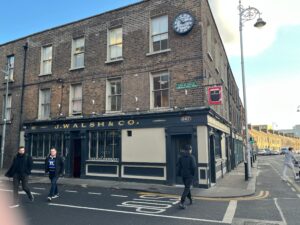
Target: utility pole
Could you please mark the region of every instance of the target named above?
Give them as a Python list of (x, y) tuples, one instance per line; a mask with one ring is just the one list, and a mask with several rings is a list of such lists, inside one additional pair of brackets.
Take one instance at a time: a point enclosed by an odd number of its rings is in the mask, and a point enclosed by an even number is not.
[(1, 70), (5, 75), (6, 86), (5, 99), (5, 103), (3, 119), (3, 128), (2, 133), (1, 150), (1, 169), (3, 169), (4, 156), (5, 148), (5, 139), (6, 133), (7, 115), (7, 108), (8, 92), (9, 76), (9, 72), (10, 66), (8, 63), (7, 67), (7, 71)]

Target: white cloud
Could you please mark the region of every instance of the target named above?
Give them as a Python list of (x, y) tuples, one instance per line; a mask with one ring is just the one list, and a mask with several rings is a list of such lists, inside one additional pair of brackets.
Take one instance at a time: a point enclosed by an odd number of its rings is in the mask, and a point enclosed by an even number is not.
[[(262, 13), (262, 18), (267, 22), (266, 26), (260, 29), (254, 28), (253, 25), (256, 20), (245, 22), (243, 29), (243, 36), (245, 55), (249, 55), (253, 56), (261, 52), (270, 47), (276, 38), (276, 34), (279, 28), (286, 25), (295, 25), (300, 24), (299, 10), (300, 6), (300, 1), (298, 0), (243, 0), (242, 4), (246, 9), (249, 5), (256, 8)], [(220, 34), (222, 38), (228, 55), (231, 56), (240, 54), (239, 38), (239, 23), (238, 0), (209, 0)]]
[(299, 94), (300, 76), (293, 76), (292, 79), (286, 79), (284, 80), (279, 78), (271, 80), (260, 80), (259, 84), (252, 85), (247, 88), (248, 120), (253, 124), (270, 124), (274, 123), (278, 124), (278, 128), (282, 129), (291, 128), (296, 124), (300, 124), (300, 114), (297, 110)]

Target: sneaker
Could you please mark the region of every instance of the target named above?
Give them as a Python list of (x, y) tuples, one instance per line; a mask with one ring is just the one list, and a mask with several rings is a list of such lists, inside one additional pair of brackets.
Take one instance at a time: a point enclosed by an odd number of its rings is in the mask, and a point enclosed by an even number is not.
[(59, 196), (59, 194), (55, 194), (57, 195), (52, 196), (52, 199), (58, 198)]
[(181, 209), (185, 209), (187, 207), (183, 204), (185, 203), (179, 203), (179, 208)]
[(53, 197), (47, 197), (48, 202), (51, 202), (52, 198)]
[(20, 206), (19, 204), (14, 204), (16, 205), (12, 205), (8, 207), (10, 208), (13, 209), (11, 208), (16, 208)]

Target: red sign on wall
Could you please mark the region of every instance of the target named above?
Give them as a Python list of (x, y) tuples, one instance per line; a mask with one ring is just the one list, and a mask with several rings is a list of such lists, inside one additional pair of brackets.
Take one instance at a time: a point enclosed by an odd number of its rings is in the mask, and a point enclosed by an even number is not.
[(208, 90), (208, 101), (209, 105), (218, 105), (222, 104), (222, 86), (216, 86), (212, 87), (209, 87)]

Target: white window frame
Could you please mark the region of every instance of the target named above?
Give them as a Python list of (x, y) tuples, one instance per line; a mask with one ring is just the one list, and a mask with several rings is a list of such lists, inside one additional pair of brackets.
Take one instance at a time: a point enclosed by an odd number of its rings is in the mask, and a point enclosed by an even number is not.
[[(39, 92), (39, 104), (38, 119), (42, 119), (40, 120), (46, 119), (50, 119), (51, 111), (51, 90), (50, 88), (46, 88), (44, 89), (40, 89)], [(43, 100), (45, 101), (45, 95), (46, 91), (49, 91), (49, 102), (43, 102)], [(45, 115), (45, 106), (48, 105), (49, 109), (49, 115)]]
[[(149, 38), (150, 54), (153, 53), (158, 53), (163, 52), (170, 51), (169, 40), (169, 22), (168, 15), (163, 15), (159, 16), (151, 18), (150, 23), (150, 30), (149, 34), (150, 36)], [(163, 33), (153, 34), (153, 28), (152, 30), (153, 22), (153, 21), (159, 19), (163, 19), (161, 18), (166, 18), (167, 26), (167, 31)], [(159, 51), (154, 51), (153, 44), (153, 40), (154, 36), (158, 36), (162, 35), (166, 34), (167, 34), (167, 39), (163, 39), (163, 40), (167, 40), (167, 48), (162, 50), (161, 47)]]
[[(169, 71), (163, 71), (155, 73), (150, 73), (150, 109), (154, 110), (157, 109), (169, 109), (170, 107), (170, 75)], [(168, 75), (168, 85), (169, 83), (167, 90), (168, 90), (168, 106), (159, 107), (155, 107), (154, 104), (155, 99), (154, 94), (154, 78), (156, 77), (160, 77), (165, 75)], [(166, 89), (158, 89), (161, 91)]]
[[(78, 37), (80, 38), (76, 38), (72, 39), (72, 47), (71, 64), (71, 70), (74, 70), (84, 68), (85, 60), (85, 38), (83, 37)], [(75, 66), (75, 56), (80, 55), (78, 54), (83, 54), (83, 61), (82, 66)], [(75, 46), (76, 42), (77, 41), (81, 39), (83, 39), (83, 46), (77, 49), (76, 48)]]
[(207, 26), (207, 53), (211, 61), (212, 59), (213, 61), (213, 57), (212, 55), (213, 51), (212, 44), (212, 27), (210, 23), (208, 21)]
[[(122, 79), (120, 78), (117, 78), (113, 79), (107, 79), (106, 84), (106, 113), (111, 113), (122, 112)], [(116, 96), (120, 96), (120, 110), (115, 110), (115, 111), (111, 109), (111, 98)], [(111, 92), (111, 83), (114, 82), (119, 82), (121, 86), (121, 93), (112, 95)]]
[[(7, 56), (7, 67), (8, 75), (5, 76), (5, 81), (8, 77), (8, 81), (14, 81), (13, 76), (14, 78), (14, 69), (15, 59), (15, 55), (11, 55)], [(11, 62), (11, 59), (13, 59), (13, 62)]]
[[(12, 95), (10, 94), (8, 94), (7, 98), (7, 102), (9, 107), (6, 106), (6, 101), (5, 101), (6, 99), (4, 94), (3, 103), (3, 109), (2, 120), (4, 120), (6, 116), (6, 120), (6, 121), (10, 121), (11, 120), (12, 104)], [(5, 114), (6, 112), (6, 115)]]
[[(69, 108), (69, 115), (72, 116), (78, 116), (82, 115), (83, 103), (83, 97), (82, 99), (83, 93), (82, 95), (83, 88), (81, 83), (74, 83), (76, 84), (71, 84), (70, 87), (70, 91)], [(75, 101), (81, 101), (81, 111), (79, 112), (74, 112), (73, 103)], [(77, 99), (78, 98), (74, 98), (75, 87), (77, 86), (80, 86), (81, 88), (81, 97)]]
[(218, 43), (215, 39), (214, 45), (215, 47), (214, 51), (215, 49), (215, 55), (214, 53), (215, 61), (215, 68), (218, 74), (220, 73), (220, 55)]
[[(123, 28), (121, 27), (116, 27), (107, 30), (107, 59), (106, 63), (110, 62), (119, 61), (123, 60)], [(122, 41), (111, 44), (111, 40), (112, 32), (117, 31), (115, 30), (120, 30), (121, 28), (121, 40)], [(117, 58), (112, 58), (111, 55), (111, 48), (119, 45), (121, 45), (121, 55), (116, 57)]]
[[(52, 66), (53, 50), (53, 46), (51, 45), (45, 45), (47, 46), (42, 46), (41, 49), (41, 60), (40, 71), (40, 75), (47, 75), (52, 74)], [(50, 58), (45, 58), (45, 51), (47, 48), (51, 48), (51, 54)], [(50, 65), (50, 71), (46, 72), (44, 70), (44, 64), (46, 64), (49, 63)]]

